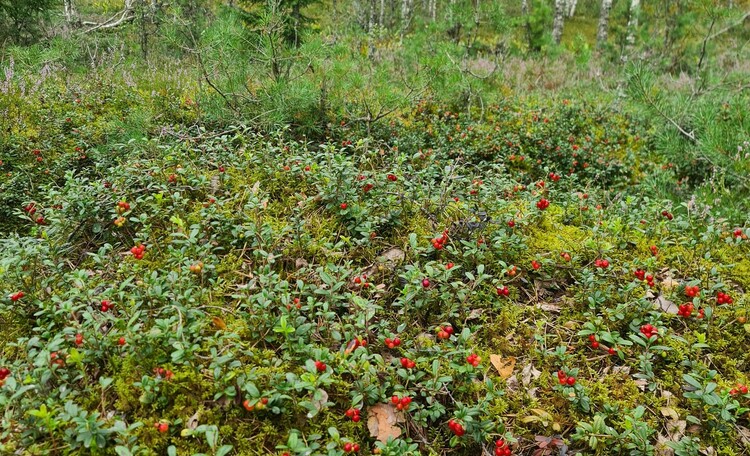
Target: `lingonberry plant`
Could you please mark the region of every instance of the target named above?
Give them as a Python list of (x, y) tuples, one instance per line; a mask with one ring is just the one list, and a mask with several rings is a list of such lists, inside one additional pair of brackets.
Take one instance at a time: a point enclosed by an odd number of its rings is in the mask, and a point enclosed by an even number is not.
[[(630, 189), (645, 171), (630, 169), (644, 147), (641, 128), (625, 117), (603, 113), (573, 102), (542, 112), (528, 112), (510, 103), (488, 107), (482, 120), (422, 100), (371, 138), (331, 123), (331, 139), (315, 143), (237, 126), (216, 134), (195, 130), (166, 131), (148, 140), (97, 148), (71, 138), (63, 157), (78, 162), (14, 203), (18, 232), (3, 239), (0, 251), (0, 317), (5, 325), (0, 354), (0, 451), (9, 454), (199, 454), (298, 455), (539, 454), (653, 454), (664, 441), (734, 455), (748, 423), (748, 334), (750, 251), (744, 220), (731, 221)], [(62, 113), (90, 140), (82, 108), (63, 105)], [(40, 154), (53, 167), (53, 147)]]

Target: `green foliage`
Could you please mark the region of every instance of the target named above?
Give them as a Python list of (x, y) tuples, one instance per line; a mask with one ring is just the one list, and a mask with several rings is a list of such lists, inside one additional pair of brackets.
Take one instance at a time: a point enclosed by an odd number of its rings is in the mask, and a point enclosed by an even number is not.
[(0, 41), (5, 42), (9, 40), (19, 44), (27, 44), (36, 40), (41, 35), (43, 23), (50, 15), (53, 8), (57, 6), (56, 0), (2, 0), (0, 3)]

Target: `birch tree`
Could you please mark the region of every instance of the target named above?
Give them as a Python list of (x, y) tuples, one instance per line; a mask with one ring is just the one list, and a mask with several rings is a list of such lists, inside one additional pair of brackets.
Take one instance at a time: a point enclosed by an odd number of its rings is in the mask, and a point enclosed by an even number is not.
[(640, 8), (640, 0), (631, 0), (630, 2), (626, 41), (627, 46), (630, 47), (635, 44), (635, 35), (638, 24)]
[(606, 43), (608, 35), (609, 17), (612, 6), (612, 0), (602, 0), (601, 4), (601, 8), (597, 34), (597, 47), (603, 47)]
[(565, 9), (565, 0), (555, 0), (554, 9), (554, 16), (552, 36), (554, 43), (558, 45), (561, 41), (564, 23)]

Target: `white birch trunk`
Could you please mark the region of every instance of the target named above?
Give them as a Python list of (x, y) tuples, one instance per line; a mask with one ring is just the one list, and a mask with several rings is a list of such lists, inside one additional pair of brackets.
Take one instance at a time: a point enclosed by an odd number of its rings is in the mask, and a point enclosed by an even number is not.
[(558, 45), (561, 41), (564, 23), (565, 7), (565, 0), (555, 0), (554, 12), (554, 16), (552, 36), (553, 40)]
[(597, 35), (597, 46), (600, 47), (604, 46), (606, 43), (608, 35), (608, 27), (609, 17), (612, 6), (612, 0), (602, 0), (601, 4), (601, 8), (599, 21)]
[(635, 44), (635, 36), (638, 26), (639, 17), (640, 9), (640, 0), (631, 0), (630, 2), (629, 17), (627, 27), (627, 31), (626, 42), (629, 47)]

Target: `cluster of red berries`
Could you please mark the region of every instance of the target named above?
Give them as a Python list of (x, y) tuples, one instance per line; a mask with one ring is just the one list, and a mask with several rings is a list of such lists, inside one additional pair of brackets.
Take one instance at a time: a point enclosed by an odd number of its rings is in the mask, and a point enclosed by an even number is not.
[(696, 297), (700, 292), (700, 290), (698, 286), (686, 286), (685, 289), (685, 295), (692, 298)]
[(414, 368), (416, 364), (415, 363), (414, 361), (406, 357), (402, 357), (400, 360), (400, 364), (401, 364), (403, 368), (410, 369)]
[(440, 250), (443, 249), (448, 240), (448, 231), (447, 229), (443, 231), (442, 235), (431, 240), (431, 242), (433, 246), (436, 250)]
[(664, 209), (661, 213), (661, 215), (669, 220), (672, 220), (673, 218), (673, 214), (665, 210)]
[(395, 395), (391, 397), (391, 402), (399, 411), (408, 410), (411, 402), (412, 402), (412, 398), (408, 396), (405, 396), (401, 398)]
[(571, 260), (571, 255), (567, 252), (563, 252), (559, 255), (567, 262), (570, 262)]
[(540, 210), (544, 210), (548, 208), (550, 204), (550, 203), (547, 199), (543, 198), (536, 203), (537, 208)]
[(119, 203), (118, 201), (116, 208), (116, 212), (121, 215), (130, 210), (130, 204), (125, 201), (120, 201)]
[(248, 400), (247, 399), (243, 401), (243, 406), (247, 411), (260, 410), (264, 410), (269, 401), (268, 398), (264, 397), (254, 404), (253, 404)]
[(355, 285), (360, 285), (365, 288), (369, 288), (371, 285), (371, 283), (367, 281), (367, 275), (361, 275), (363, 276), (358, 276), (354, 277), (353, 281)]
[(658, 328), (657, 328), (650, 324), (645, 324), (640, 327), (640, 332), (648, 339), (658, 336)]
[(343, 445), (343, 449), (345, 453), (354, 453), (359, 452), (360, 448), (360, 445), (355, 443), (346, 443)]
[(717, 302), (719, 305), (726, 304), (732, 304), (733, 302), (733, 298), (727, 294), (722, 292), (718, 292), (717, 295)]
[(141, 244), (131, 248), (130, 251), (134, 257), (138, 260), (139, 260), (143, 259), (145, 252), (146, 248), (145, 245)]
[(374, 184), (370, 183), (366, 183), (362, 188), (364, 193), (366, 193), (370, 191), (374, 188)]
[(65, 365), (65, 360), (59, 357), (59, 354), (56, 352), (51, 352), (50, 355), (50, 359), (51, 363), (61, 367)]
[(170, 380), (172, 379), (174, 375), (172, 371), (164, 368), (162, 367), (154, 367), (153, 371), (156, 377), (161, 378), (166, 380)]
[[(538, 270), (541, 268), (541, 264), (538, 261), (534, 260), (531, 263), (531, 265), (534, 270)], [(513, 269), (515, 270), (515, 266)], [(512, 273), (511, 275), (513, 275)]]
[(741, 228), (738, 228), (734, 230), (733, 234), (735, 238), (747, 238), (746, 234), (745, 234)]
[(575, 385), (576, 381), (576, 378), (572, 376), (568, 376), (563, 370), (559, 370), (557, 373), (559, 383), (562, 385), (566, 385), (571, 386)]
[(23, 208), (26, 213), (30, 216), (33, 216), (35, 213), (37, 209), (36, 208), (36, 203), (32, 202), (28, 204)]
[(651, 245), (650, 248), (651, 253), (653, 256), (657, 256), (658, 252), (658, 249), (656, 245)]
[(80, 333), (79, 333), (75, 335), (75, 337), (74, 341), (75, 345), (80, 347), (83, 344), (84, 340), (84, 336)]
[(327, 367), (327, 365), (323, 362), (318, 360), (314, 362), (315, 367), (318, 372), (322, 372), (326, 371)]
[(592, 335), (589, 335), (589, 340), (592, 348), (594, 349), (598, 349), (600, 345), (600, 343), (596, 340), (596, 336), (594, 334), (590, 334)]
[(605, 269), (609, 267), (610, 264), (608, 260), (606, 259), (596, 259), (594, 263), (595, 266), (599, 268)]
[(189, 268), (190, 271), (195, 274), (201, 274), (204, 267), (204, 263), (201, 261), (197, 261), (199, 262), (190, 265)]
[(389, 349), (393, 349), (401, 344), (401, 342), (400, 338), (396, 337), (392, 338), (394, 339), (388, 338), (386, 338), (384, 342), (385, 342), (385, 344)]
[[(686, 303), (678, 306), (678, 310), (677, 315), (687, 318), (691, 317), (695, 309), (693, 303)], [(697, 318), (702, 319), (706, 316), (705, 315), (704, 309), (699, 309)]]
[(511, 456), (512, 454), (510, 447), (505, 440), (501, 439), (497, 439), (495, 443), (495, 448), (494, 452), (495, 456)]
[(438, 339), (445, 340), (450, 338), (454, 331), (453, 327), (449, 325), (446, 325), (446, 326), (438, 328), (437, 335)]
[(504, 287), (497, 287), (496, 290), (498, 296), (509, 296), (509, 288), (506, 286), (502, 286)]
[(166, 422), (156, 422), (155, 424), (154, 422), (154, 426), (160, 433), (164, 433), (168, 432), (169, 428), (169, 424)]
[(464, 435), (465, 434), (465, 430), (462, 424), (459, 422), (453, 419), (449, 420), (448, 425), (451, 430), (456, 436), (460, 437)]
[(349, 418), (353, 421), (358, 423), (361, 419), (361, 410), (359, 409), (354, 408), (350, 408), (345, 412), (345, 416)]
[(454, 267), (454, 263), (450, 262), (445, 265), (446, 270), (449, 270), (453, 268)]
[(101, 310), (102, 312), (106, 312), (114, 308), (114, 304), (112, 303), (108, 300), (102, 300), (101, 303)]
[(641, 269), (637, 269), (634, 273), (635, 277), (640, 280), (643, 281), (647, 281), (647, 282), (650, 287), (654, 287), (654, 279), (653, 275), (646, 275), (645, 271)]
[(10, 295), (9, 297), (12, 302), (16, 302), (23, 298), (25, 296), (25, 292), (21, 291), (19, 291)]
[(745, 395), (748, 394), (748, 386), (741, 384), (738, 383), (736, 388), (731, 389), (729, 393), (729, 394), (733, 396), (739, 394)]
[(467, 362), (468, 363), (474, 367), (477, 367), (480, 363), (482, 358), (475, 354), (470, 354), (472, 355), (467, 356), (466, 360)]
[(554, 182), (556, 182), (560, 180), (560, 176), (553, 172), (552, 171), (549, 175), (550, 180), (551, 180)]
[(397, 176), (394, 174), (390, 173), (388, 174), (387, 175), (387, 180), (393, 182), (397, 181)]

